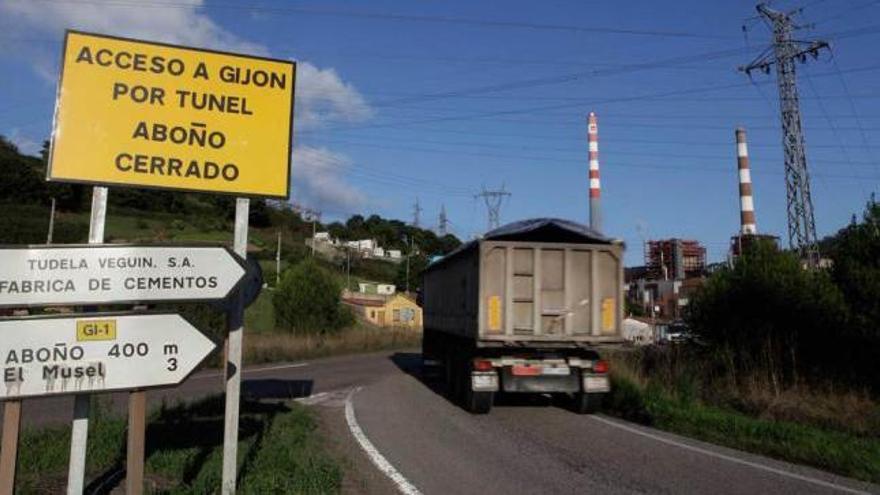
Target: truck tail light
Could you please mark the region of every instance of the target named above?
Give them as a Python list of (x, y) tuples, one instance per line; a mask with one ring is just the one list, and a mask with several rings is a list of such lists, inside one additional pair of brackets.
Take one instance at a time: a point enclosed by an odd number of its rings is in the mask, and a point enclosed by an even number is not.
[(606, 360), (599, 360), (594, 363), (592, 369), (593, 373), (607, 373), (609, 370), (609, 366)]
[(492, 371), (493, 367), (492, 362), (488, 360), (475, 359), (473, 362), (473, 369), (476, 371)]

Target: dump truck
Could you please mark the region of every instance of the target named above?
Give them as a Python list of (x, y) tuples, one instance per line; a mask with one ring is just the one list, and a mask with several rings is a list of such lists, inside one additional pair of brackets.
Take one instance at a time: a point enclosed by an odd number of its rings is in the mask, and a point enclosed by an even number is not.
[(599, 355), (600, 346), (621, 342), (624, 243), (606, 237), (583, 225), (560, 219), (540, 218), (512, 223), (490, 231), (429, 265), (423, 273), (421, 297), (424, 315), (423, 357), (426, 366), (438, 366), (450, 397), (472, 413), (483, 414), (490, 412), (496, 393), (564, 394), (569, 397), (574, 410), (580, 413), (594, 413), (610, 389), (607, 364)]

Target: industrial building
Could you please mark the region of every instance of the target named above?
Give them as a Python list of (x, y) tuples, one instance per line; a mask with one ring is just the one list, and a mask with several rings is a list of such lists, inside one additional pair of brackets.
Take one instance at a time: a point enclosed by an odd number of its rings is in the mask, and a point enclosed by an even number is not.
[(645, 264), (649, 279), (660, 280), (678, 280), (704, 276), (706, 269), (706, 249), (698, 241), (673, 238), (662, 240), (653, 240), (645, 242)]

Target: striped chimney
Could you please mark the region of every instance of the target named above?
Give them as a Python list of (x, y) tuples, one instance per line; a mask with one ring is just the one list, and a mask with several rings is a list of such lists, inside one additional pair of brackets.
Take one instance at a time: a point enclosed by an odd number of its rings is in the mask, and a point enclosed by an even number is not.
[(590, 227), (596, 231), (601, 232), (600, 190), (598, 140), (598, 133), (597, 118), (595, 112), (590, 112), (588, 119), (589, 170), (589, 195), (590, 217)]
[(750, 169), (745, 129), (740, 127), (736, 129), (737, 156), (739, 179), (739, 187), (741, 222), (741, 233), (746, 235), (753, 234), (757, 234)]

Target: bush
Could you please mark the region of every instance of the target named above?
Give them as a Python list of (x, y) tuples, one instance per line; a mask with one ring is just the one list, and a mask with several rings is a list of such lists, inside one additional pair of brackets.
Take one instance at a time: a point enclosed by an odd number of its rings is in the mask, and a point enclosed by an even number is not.
[[(3, 225), (3, 229), (0, 233), (0, 243), (7, 244), (44, 244), (47, 239), (49, 220), (49, 208), (42, 205), (19, 205), (5, 204), (0, 207), (0, 225)], [(62, 215), (56, 215), (53, 236), (53, 243), (73, 243), (86, 242), (88, 235), (88, 227), (87, 223), (70, 219)]]
[(837, 373), (848, 366), (846, 354), (832, 352), (829, 346), (845, 332), (847, 310), (842, 294), (825, 271), (803, 269), (795, 255), (779, 251), (769, 243), (755, 243), (737, 261), (732, 269), (724, 268), (712, 275), (702, 289), (693, 297), (686, 317), (695, 335), (726, 360), (733, 375), (761, 375), (772, 383), (777, 392), (783, 387), (795, 384), (802, 375), (819, 378), (822, 371)]
[(305, 259), (283, 273), (279, 287), (275, 291), (272, 299), (278, 326), (292, 333), (323, 334), (336, 332), (340, 329), (353, 323), (353, 315), (348, 308), (342, 306), (340, 297), (341, 288), (332, 275), (318, 265), (311, 259)]

